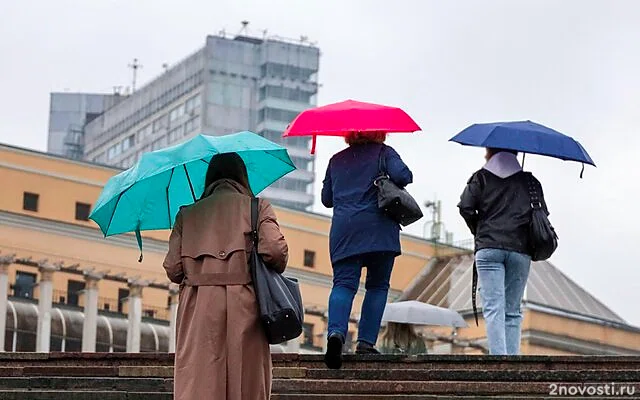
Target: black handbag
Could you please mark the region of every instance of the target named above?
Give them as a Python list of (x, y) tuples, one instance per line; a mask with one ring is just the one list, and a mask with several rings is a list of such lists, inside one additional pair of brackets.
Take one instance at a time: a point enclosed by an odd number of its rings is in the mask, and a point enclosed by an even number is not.
[(539, 194), (538, 188), (538, 184), (531, 173), (527, 173), (528, 175), (530, 203), (532, 209), (530, 225), (530, 237), (532, 261), (539, 261), (548, 260), (558, 247), (558, 237), (548, 218), (546, 211), (542, 206), (542, 201)]
[(396, 222), (403, 226), (407, 226), (417, 221), (423, 217), (423, 213), (415, 199), (404, 189), (399, 188), (390, 178), (387, 172), (385, 158), (385, 152), (386, 146), (382, 145), (379, 157), (379, 176), (373, 181), (378, 190), (378, 207), (387, 215)]
[(300, 289), (296, 279), (286, 277), (266, 266), (258, 252), (258, 224), (259, 198), (252, 198), (251, 207), (251, 216), (253, 247), (249, 260), (252, 279), (259, 309), (260, 319), (269, 344), (279, 344), (300, 336), (303, 330), (304, 311)]

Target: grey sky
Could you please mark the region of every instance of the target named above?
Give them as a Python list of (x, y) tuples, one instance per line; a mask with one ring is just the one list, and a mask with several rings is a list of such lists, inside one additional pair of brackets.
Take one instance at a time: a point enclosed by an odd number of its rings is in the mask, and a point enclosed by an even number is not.
[[(415, 183), (409, 189), (419, 199), (441, 198), (444, 205), (443, 219), (457, 241), (470, 237), (455, 206), (468, 176), (482, 165), (482, 150), (467, 148), (446, 141), (471, 123), (503, 120), (532, 119), (578, 138), (599, 166), (586, 168), (583, 181), (579, 179), (580, 165), (530, 155), (525, 164), (543, 183), (553, 222), (559, 233), (561, 246), (551, 262), (633, 324), (640, 325), (640, 269), (635, 259), (640, 232), (638, 207), (640, 168), (634, 160), (640, 149), (640, 138), (635, 130), (640, 102), (640, 24), (640, 1), (429, 1), (424, 0), (268, 1), (249, 0), (187, 1), (145, 0), (43, 1), (0, 2), (0, 142), (45, 150), (49, 92), (61, 90), (110, 92), (114, 86), (131, 84), (127, 65), (136, 56), (144, 66), (139, 75), (142, 83), (160, 73), (163, 62), (174, 63), (204, 44), (205, 36), (225, 28), (232, 35), (240, 29), (240, 20), (249, 20), (251, 33), (260, 35), (263, 28), (271, 34), (295, 38), (305, 34), (322, 49), (319, 103), (324, 104), (348, 98), (403, 106), (425, 130), (415, 135), (398, 134), (389, 140), (414, 171)], [(318, 192), (329, 156), (344, 146), (339, 140), (321, 138), (318, 142)], [(407, 231), (420, 234), (423, 226), (416, 225)]]

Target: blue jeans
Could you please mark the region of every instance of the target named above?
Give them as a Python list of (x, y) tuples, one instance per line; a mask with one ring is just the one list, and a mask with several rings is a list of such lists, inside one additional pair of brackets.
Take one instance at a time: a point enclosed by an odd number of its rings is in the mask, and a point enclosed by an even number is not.
[(497, 249), (482, 249), (476, 252), (476, 263), (483, 306), (483, 314), (485, 321), (490, 354), (495, 355), (517, 355), (520, 351), (521, 323), (522, 319), (521, 308), (521, 303), (529, 273), (531, 261), (530, 256), (516, 252)]
[(362, 267), (367, 267), (367, 273), (365, 286), (366, 292), (362, 307), (358, 330), (358, 340), (372, 345), (376, 344), (382, 318), (387, 300), (391, 273), (395, 259), (395, 253), (381, 252), (374, 252), (350, 257), (339, 261), (333, 264), (333, 286), (329, 300), (328, 335), (339, 331), (346, 339), (353, 300), (359, 287)]

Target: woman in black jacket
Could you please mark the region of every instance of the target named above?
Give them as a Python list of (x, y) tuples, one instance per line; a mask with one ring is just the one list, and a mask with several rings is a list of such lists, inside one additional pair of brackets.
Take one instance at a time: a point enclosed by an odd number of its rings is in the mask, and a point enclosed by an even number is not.
[(538, 188), (543, 208), (549, 215), (544, 199), (539, 181), (531, 175), (524, 172), (517, 159), (517, 152), (507, 150), (487, 148), (486, 158), (487, 164), (470, 178), (458, 204), (460, 212), (475, 238), (475, 257), (479, 280), (490, 355), (519, 354), (522, 313), (520, 307), (529, 273), (531, 260), (531, 250), (529, 228), (531, 217), (531, 203), (529, 195), (529, 179), (533, 179)]

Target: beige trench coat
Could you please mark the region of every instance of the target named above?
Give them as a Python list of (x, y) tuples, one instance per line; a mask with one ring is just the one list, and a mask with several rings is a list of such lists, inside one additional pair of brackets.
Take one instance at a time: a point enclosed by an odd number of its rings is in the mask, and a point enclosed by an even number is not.
[[(187, 400), (261, 400), (270, 398), (272, 366), (269, 346), (259, 321), (257, 304), (248, 268), (248, 255), (252, 246), (250, 236), (250, 197), (247, 190), (232, 180), (220, 180), (207, 189), (208, 196), (192, 205), (181, 209), (177, 216), (169, 241), (169, 250), (163, 265), (170, 280), (181, 285), (177, 315), (174, 399)], [(259, 219), (259, 252), (266, 263), (281, 272), (285, 269), (288, 258), (288, 248), (270, 204), (261, 199)]]

